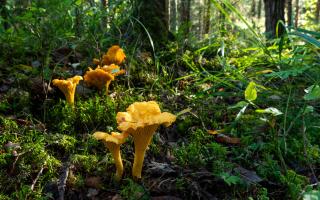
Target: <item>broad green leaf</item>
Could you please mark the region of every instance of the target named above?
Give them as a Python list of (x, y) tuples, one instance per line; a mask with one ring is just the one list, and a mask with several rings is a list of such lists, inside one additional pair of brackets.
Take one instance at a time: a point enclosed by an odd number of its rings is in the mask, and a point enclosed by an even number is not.
[(307, 100), (315, 100), (320, 98), (320, 86), (318, 85), (313, 85), (311, 86), (306, 89), (305, 90), (306, 94), (304, 95), (304, 99)]
[(250, 82), (245, 91), (245, 99), (248, 101), (253, 101), (257, 98), (257, 94), (256, 85), (254, 82)]
[(303, 200), (319, 200), (320, 198), (320, 191), (316, 190), (311, 190), (313, 191), (305, 192), (303, 195)]
[(262, 109), (256, 109), (256, 112), (259, 113), (266, 113), (274, 115), (272, 116), (277, 116), (283, 114), (283, 113), (276, 108), (272, 107), (268, 107), (270, 108)]

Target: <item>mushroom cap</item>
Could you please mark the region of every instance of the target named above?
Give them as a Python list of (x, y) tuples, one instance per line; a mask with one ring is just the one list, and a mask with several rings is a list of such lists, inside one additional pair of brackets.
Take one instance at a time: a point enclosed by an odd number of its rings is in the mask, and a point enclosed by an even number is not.
[(115, 64), (120, 64), (125, 60), (126, 56), (122, 48), (119, 47), (121, 46), (116, 45), (112, 45), (114, 46), (110, 47), (105, 55), (103, 55), (102, 59), (102, 63), (106, 65)]
[(84, 76), (84, 80), (88, 86), (94, 86), (100, 89), (101, 89), (105, 86), (108, 81), (110, 81), (114, 80), (114, 75), (110, 74), (112, 73), (107, 72), (104, 70), (99, 66), (94, 70), (92, 70), (89, 66), (89, 72), (88, 70)]
[(55, 79), (52, 81), (53, 85), (58, 87), (65, 95), (68, 94), (70, 94), (75, 88), (78, 83), (83, 79), (82, 76), (75, 76), (71, 78), (66, 79), (68, 80), (63, 80)]
[(176, 120), (176, 116), (170, 113), (166, 112), (161, 113), (161, 111), (158, 105), (155, 101), (150, 101), (148, 102), (136, 102), (132, 104), (127, 108), (127, 112), (118, 112), (116, 118), (118, 125), (118, 129), (122, 131), (127, 132), (125, 131), (135, 130), (138, 128), (143, 128), (147, 126), (164, 124), (165, 126), (169, 126)]
[(98, 140), (102, 140), (105, 143), (112, 143), (118, 145), (120, 145), (124, 143), (126, 138), (128, 137), (128, 135), (127, 133), (123, 133), (123, 134), (117, 132), (113, 132), (110, 134), (103, 132), (95, 132), (93, 135), (94, 138)]

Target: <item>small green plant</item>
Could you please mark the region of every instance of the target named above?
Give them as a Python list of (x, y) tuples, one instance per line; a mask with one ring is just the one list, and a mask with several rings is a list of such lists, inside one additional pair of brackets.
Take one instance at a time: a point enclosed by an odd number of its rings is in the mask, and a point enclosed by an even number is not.
[(146, 200), (150, 199), (150, 197), (148, 191), (141, 185), (137, 183), (130, 179), (125, 179), (126, 183), (121, 189), (120, 194), (122, 198), (129, 200), (134, 200), (138, 199), (142, 200)]

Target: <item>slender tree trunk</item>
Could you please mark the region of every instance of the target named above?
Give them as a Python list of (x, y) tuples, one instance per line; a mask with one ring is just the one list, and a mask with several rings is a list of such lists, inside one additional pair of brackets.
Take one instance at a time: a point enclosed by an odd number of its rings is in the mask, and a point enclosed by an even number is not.
[(262, 4), (262, 0), (259, 0), (258, 3), (257, 14), (259, 20), (261, 18)]
[(299, 4), (299, 0), (296, 0), (295, 3), (295, 28), (299, 27), (298, 26), (299, 18), (299, 12), (300, 8)]
[(205, 9), (206, 7), (205, 11), (204, 24), (204, 34), (208, 34), (210, 29), (210, 25), (211, 9), (211, 4), (210, 0), (207, 0), (205, 4)]
[(320, 0), (318, 0), (316, 5), (316, 9), (315, 18), (316, 23), (319, 23), (320, 19)]
[(82, 29), (81, 31), (82, 27), (82, 20), (81, 11), (79, 7), (81, 6), (80, 4), (80, 6), (76, 6), (75, 9), (75, 16), (76, 14), (75, 21), (75, 34), (77, 37), (81, 37)]
[(3, 25), (4, 29), (8, 29), (9, 28), (9, 24), (7, 20), (8, 20), (8, 12), (6, 8), (6, 2), (7, 4), (6, 0), (0, 0), (0, 13), (1, 17), (5, 20), (4, 21)]
[(184, 33), (186, 37), (189, 34), (190, 30), (190, 11), (191, 5), (190, 0), (181, 0), (180, 7), (181, 5), (180, 9), (181, 17), (180, 15), (181, 24), (186, 27), (185, 28)]
[[(265, 8), (265, 18), (266, 16), (265, 22), (267, 38), (275, 38), (276, 36), (276, 30), (277, 24), (279, 20), (285, 21), (284, 16), (284, 12), (285, 4), (284, 0), (264, 0)], [(283, 26), (280, 23), (278, 33), (279, 36), (283, 34), (284, 30)]]
[(170, 14), (169, 18), (170, 20), (169, 19), (170, 23), (170, 31), (175, 32), (176, 32), (177, 24), (177, 0), (170, 0), (170, 11), (169, 9)]
[[(225, 13), (220, 12), (220, 31), (221, 37), (224, 37), (226, 32), (226, 28), (225, 24), (226, 18), (224, 14)], [(222, 8), (225, 9), (225, 5), (223, 4), (222, 3)]]
[(293, 22), (292, 17), (292, 0), (287, 0), (286, 4), (287, 2), (287, 20), (288, 26), (292, 26)]
[(199, 0), (198, 15), (198, 26), (199, 30), (198, 35), (199, 33), (199, 38), (202, 38), (204, 25), (204, 7), (202, 3), (202, 0)]
[(251, 16), (255, 16), (256, 14), (256, 0), (252, 0), (250, 14)]

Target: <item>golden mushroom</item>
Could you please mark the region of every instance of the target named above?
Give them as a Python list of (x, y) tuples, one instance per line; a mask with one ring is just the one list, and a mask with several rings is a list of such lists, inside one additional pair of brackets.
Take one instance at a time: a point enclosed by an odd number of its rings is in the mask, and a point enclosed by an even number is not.
[(116, 180), (120, 180), (123, 174), (123, 165), (121, 157), (120, 149), (120, 145), (124, 143), (126, 138), (128, 137), (128, 134), (124, 133), (125, 134), (121, 134), (116, 132), (112, 132), (111, 135), (107, 133), (103, 132), (95, 132), (93, 135), (95, 139), (99, 140), (103, 140), (102, 141), (112, 154), (113, 157), (115, 162), (116, 168)]
[(102, 59), (102, 63), (103, 65), (118, 64), (118, 65), (122, 63), (126, 58), (126, 56), (122, 48), (119, 47), (121, 46), (116, 45), (112, 45), (114, 46), (110, 47), (105, 55), (103, 55)]
[(157, 128), (162, 124), (168, 127), (176, 120), (176, 116), (170, 113), (164, 112), (162, 113), (158, 105), (155, 101), (151, 101), (147, 102), (136, 102), (132, 104), (127, 108), (127, 112), (118, 112), (116, 117), (118, 125), (118, 129), (133, 136), (133, 139), (135, 148), (134, 165), (133, 163), (132, 173), (133, 177), (141, 178), (141, 174), (145, 153), (147, 148), (151, 141), (153, 135)]
[(115, 77), (121, 74), (125, 73), (125, 70), (120, 70), (120, 67), (116, 65), (109, 65), (111, 66), (106, 66), (102, 67), (98, 66), (95, 70), (92, 70), (89, 66), (89, 69), (84, 76), (84, 81), (85, 81), (87, 85), (97, 87), (101, 91), (104, 86), (106, 90), (106, 95), (108, 95), (109, 86), (111, 82), (112, 81), (116, 78)]
[(75, 104), (74, 103), (74, 98), (77, 84), (82, 80), (82, 76), (75, 76), (71, 78), (66, 79), (68, 80), (63, 80), (55, 79), (52, 81), (53, 85), (58, 87), (64, 94), (66, 98), (66, 101), (71, 105)]

